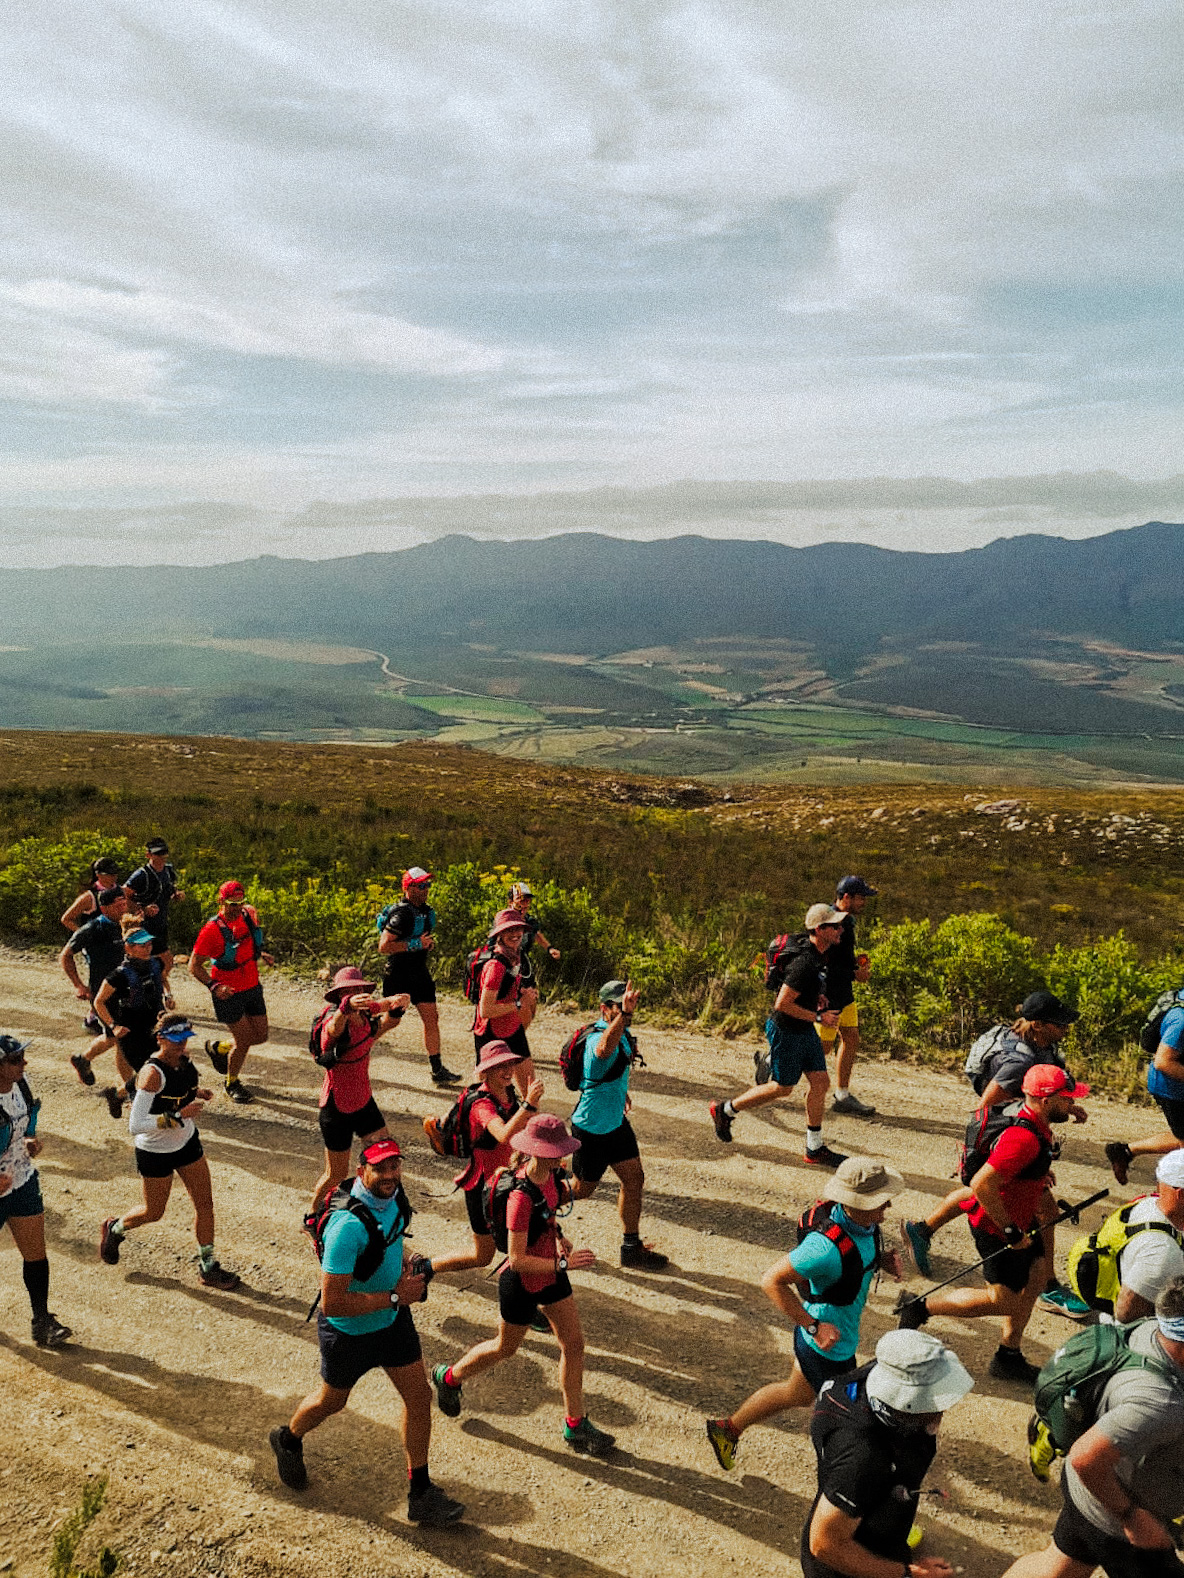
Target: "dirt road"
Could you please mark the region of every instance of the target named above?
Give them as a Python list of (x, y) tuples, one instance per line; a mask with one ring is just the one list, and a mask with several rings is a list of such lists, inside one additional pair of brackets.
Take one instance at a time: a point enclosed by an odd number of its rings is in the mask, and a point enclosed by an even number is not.
[[(461, 1420), (433, 1419), (432, 1474), (469, 1508), (463, 1527), (424, 1533), (405, 1523), (405, 1479), (395, 1395), (381, 1374), (365, 1378), (347, 1410), (307, 1441), (310, 1488), (300, 1496), (279, 1486), (266, 1436), (315, 1382), (315, 1328), (304, 1320), (318, 1277), (299, 1219), (321, 1164), (314, 1105), (319, 1080), (305, 1044), (318, 993), (273, 975), (266, 984), (274, 1039), (245, 1070), (260, 1099), (242, 1110), (217, 1099), (201, 1127), (214, 1178), (220, 1258), (245, 1278), (239, 1293), (214, 1295), (197, 1284), (189, 1205), (178, 1188), (164, 1223), (131, 1236), (117, 1269), (97, 1261), (98, 1224), (139, 1197), (128, 1133), (76, 1079), (65, 1059), (85, 1044), (77, 1006), (54, 963), (0, 951), (1, 1027), (35, 1035), (29, 1078), (43, 1099), (41, 1168), (53, 1275), (52, 1305), (76, 1337), (57, 1354), (32, 1347), (18, 1257), (6, 1233), (0, 1264), (0, 1346), (6, 1425), (0, 1473), (9, 1512), (0, 1541), (0, 1573), (42, 1574), (53, 1530), (90, 1472), (110, 1473), (109, 1501), (94, 1530), (126, 1554), (129, 1573), (351, 1577), (464, 1573), (499, 1578), (591, 1578), (740, 1569), (753, 1578), (796, 1572), (800, 1527), (814, 1490), (814, 1461), (801, 1417), (749, 1432), (732, 1476), (718, 1470), (704, 1435), (704, 1415), (731, 1409), (757, 1384), (786, 1372), (790, 1335), (758, 1289), (762, 1272), (793, 1243), (793, 1221), (821, 1184), (801, 1159), (804, 1119), (800, 1103), (737, 1123), (735, 1144), (717, 1144), (705, 1110), (709, 1098), (749, 1082), (752, 1046), (639, 1028), (649, 1069), (636, 1075), (634, 1120), (648, 1173), (644, 1233), (672, 1256), (668, 1275), (623, 1273), (612, 1193), (578, 1206), (567, 1232), (604, 1258), (574, 1279), (588, 1343), (588, 1410), (623, 1449), (610, 1463), (575, 1458), (563, 1446), (553, 1338), (530, 1334), (518, 1359), (467, 1387)], [(932, 1483), (949, 1493), (921, 1504), (928, 1546), (973, 1578), (999, 1574), (1011, 1555), (1045, 1542), (1060, 1498), (1030, 1479), (1022, 1445), (1029, 1400), (984, 1373), (997, 1337), (992, 1322), (933, 1322), (979, 1379), (974, 1393), (947, 1418)], [(827, 1120), (833, 1144), (887, 1156), (907, 1178), (902, 1210), (917, 1215), (944, 1193), (969, 1102), (958, 1079), (900, 1065), (870, 1064), (856, 1084), (881, 1110), (876, 1121)], [(414, 1248), (428, 1251), (467, 1244), (467, 1223), (447, 1165), (424, 1146), (418, 1120), (448, 1104), (432, 1089), (413, 1017), (374, 1060), (376, 1096), (408, 1153), (404, 1176), (417, 1209)], [(483, 1275), (438, 1280), (415, 1316), (429, 1365), (452, 1357), (496, 1325), (495, 1286)], [(1108, 1180), (1102, 1141), (1155, 1127), (1153, 1114), (1093, 1101), (1089, 1126), (1069, 1129), (1057, 1190), (1079, 1198)], [(571, 1112), (555, 1061), (569, 1022), (547, 1013), (534, 1031), (551, 1111)], [(445, 1059), (456, 1068), (471, 1066), (467, 1004), (444, 1003)], [(864, 1353), (888, 1327), (896, 1288), (886, 1280), (872, 1295), (864, 1325)], [(1042, 1360), (1074, 1327), (1037, 1313), (1027, 1348)], [(957, 1223), (941, 1239), (943, 1274), (972, 1258), (967, 1230)], [(209, 1023), (208, 1000), (180, 971), (179, 1003)]]

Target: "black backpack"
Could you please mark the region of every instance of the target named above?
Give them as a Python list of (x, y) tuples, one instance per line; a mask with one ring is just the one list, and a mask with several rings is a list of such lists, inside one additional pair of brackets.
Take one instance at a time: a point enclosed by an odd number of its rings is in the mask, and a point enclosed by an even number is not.
[(1162, 1026), (1168, 1012), (1174, 1007), (1184, 1007), (1179, 991), (1173, 989), (1160, 994), (1153, 1005), (1139, 1033), (1139, 1042), (1141, 1050), (1150, 1056), (1154, 1056), (1160, 1043)]
[(799, 1246), (810, 1233), (819, 1233), (833, 1244), (840, 1254), (842, 1269), (838, 1280), (824, 1291), (818, 1301), (841, 1307), (851, 1305), (858, 1296), (867, 1272), (877, 1270), (881, 1262), (882, 1245), (879, 1227), (873, 1227), (875, 1254), (870, 1266), (865, 1265), (857, 1245), (844, 1228), (833, 1220), (834, 1202), (820, 1200), (807, 1209), (797, 1222), (797, 1241)]
[[(394, 1197), (400, 1209), (395, 1225), (389, 1234), (385, 1233), (371, 1210), (351, 1193), (355, 1179), (351, 1177), (338, 1184), (317, 1212), (308, 1212), (303, 1219), (303, 1230), (311, 1240), (319, 1263), (323, 1262), (325, 1233), (334, 1213), (344, 1210), (358, 1219), (367, 1231), (367, 1242), (359, 1256), (351, 1275), (356, 1281), (367, 1282), (380, 1268), (388, 1246), (401, 1236), (407, 1237), (413, 1211), (401, 1182)], [(306, 1319), (310, 1319), (320, 1301), (319, 1291)]]
[[(484, 1084), (478, 1081), (465, 1089), (443, 1118), (427, 1117), (422, 1120), (426, 1138), (437, 1155), (463, 1159), (471, 1159), (474, 1147), (471, 1135), (470, 1115), (473, 1106), (479, 1098), (488, 1097), (498, 1106), (496, 1099)], [(509, 1118), (518, 1110), (518, 1102), (511, 1091), (511, 1106), (507, 1109), (498, 1109), (502, 1116)], [(491, 1143), (486, 1148), (493, 1148)]]
[[(538, 1242), (557, 1213), (548, 1205), (542, 1189), (532, 1180), (504, 1168), (495, 1175), (489, 1198), (490, 1231), (497, 1251), (503, 1254), (508, 1253), (508, 1237), (507, 1214), (510, 1195), (517, 1190), (525, 1192), (532, 1203), (527, 1235), (528, 1249)], [(562, 1191), (562, 1174), (555, 1173), (557, 1187)]]
[(962, 1184), (969, 1185), (977, 1173), (989, 1160), (991, 1150), (1004, 1132), (1012, 1126), (1022, 1127), (1035, 1136), (1041, 1144), (1041, 1154), (1016, 1176), (1023, 1179), (1042, 1177), (1048, 1170), (1049, 1164), (1060, 1152), (1055, 1142), (1050, 1142), (1034, 1120), (1005, 1107), (984, 1107), (975, 1110), (968, 1121), (958, 1171)]
[[(596, 1028), (596, 1021), (581, 1025), (567, 1040), (559, 1052), (559, 1065), (565, 1087), (570, 1091), (579, 1092), (592, 1085), (606, 1084), (618, 1079), (628, 1066), (647, 1067), (630, 1030), (622, 1032), (622, 1041), (607, 1070), (598, 1077), (585, 1082), (584, 1075), (585, 1060), (584, 1056), (587, 1039)], [(626, 1036), (631, 1050), (626, 1049)]]
[[(337, 1066), (344, 1051), (348, 1049), (348, 1027), (325, 1048), (321, 1047), (321, 1032), (325, 1023), (338, 1010), (331, 1005), (321, 1011), (314, 1020), (309, 1032), (308, 1049), (313, 1061), (319, 1066), (327, 1070)], [(373, 1030), (375, 1022), (371, 1016), (370, 1022)]]
[[(485, 966), (493, 960), (497, 952), (495, 939), (488, 939), (481, 946), (471, 952), (467, 958), (463, 983), (465, 995), (469, 1002), (475, 1006), (479, 1003), (481, 994), (481, 978)], [(502, 955), (502, 960), (508, 967), (498, 998), (499, 1002), (507, 1000), (512, 993), (515, 983), (524, 980), (520, 963), (516, 968)]]

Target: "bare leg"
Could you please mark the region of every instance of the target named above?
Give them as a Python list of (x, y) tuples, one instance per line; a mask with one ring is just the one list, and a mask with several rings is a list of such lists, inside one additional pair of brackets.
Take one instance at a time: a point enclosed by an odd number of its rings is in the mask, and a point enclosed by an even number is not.
[(292, 1435), (301, 1439), (331, 1416), (344, 1408), (350, 1395), (349, 1391), (331, 1387), (323, 1381), (318, 1391), (308, 1395), (297, 1408), (288, 1426)]
[(640, 1159), (636, 1157), (611, 1165), (620, 1182), (618, 1209), (623, 1231), (626, 1235), (638, 1233), (639, 1228), (644, 1180), (644, 1172)]
[(473, 1250), (469, 1253), (458, 1253), (447, 1256), (431, 1256), (434, 1274), (482, 1268), (492, 1264), (495, 1252), (493, 1236), (473, 1233)]
[(929, 1230), (931, 1235), (950, 1222), (956, 1220), (961, 1213), (961, 1203), (974, 1197), (973, 1192), (968, 1186), (959, 1186), (948, 1194), (938, 1208), (925, 1219), (925, 1225)]
[(162, 1178), (141, 1177), (144, 1204), (120, 1218), (124, 1232), (159, 1221), (164, 1215), (171, 1192), (173, 1177), (169, 1176)]
[(807, 1072), (806, 1077), (808, 1084), (806, 1099), (806, 1115), (808, 1128), (818, 1129), (822, 1126), (825, 1108), (825, 1098), (830, 1086), (829, 1074), (825, 1070)]
[(1169, 1131), (1163, 1131), (1145, 1139), (1128, 1142), (1128, 1147), (1133, 1156), (1159, 1155), (1166, 1154), (1179, 1147), (1184, 1143)]
[(573, 1297), (570, 1296), (556, 1303), (542, 1308), (542, 1312), (554, 1331), (560, 1346), (559, 1378), (567, 1417), (573, 1420), (583, 1419), (584, 1413), (583, 1381), (584, 1363), (584, 1341), (578, 1311)]
[(427, 1465), (431, 1430), (431, 1389), (426, 1376), (422, 1359), (411, 1364), (396, 1368), (387, 1368), (385, 1372), (396, 1388), (405, 1406), (401, 1433), (409, 1470)]
[(247, 1056), (252, 1047), (265, 1043), (270, 1035), (267, 1015), (242, 1015), (230, 1028), (234, 1041), (234, 1049), (229, 1057), (227, 1079), (231, 1082), (239, 1077)]
[(836, 1068), (836, 1085), (841, 1090), (847, 1090), (860, 1045), (860, 1034), (857, 1026), (845, 1026), (839, 1030), (840, 1048)]
[(476, 1345), (450, 1367), (453, 1381), (458, 1384), (514, 1356), (521, 1344), (528, 1330), (526, 1326), (510, 1325), (503, 1320), (499, 1322), (499, 1328), (496, 1336)]
[(416, 1005), (417, 1012), (421, 1018), (423, 1030), (424, 1046), (430, 1058), (440, 1057), (441, 1046), (437, 1004), (433, 1002), (425, 1002)]
[(47, 1259), (44, 1231), (44, 1213), (36, 1216), (24, 1217), (10, 1217), (8, 1223), (15, 1243), (23, 1261), (39, 1261)]
[(211, 1178), (207, 1159), (203, 1156), (196, 1161), (178, 1170), (177, 1174), (189, 1195), (195, 1211), (194, 1231), (199, 1246), (212, 1244), (214, 1240), (215, 1226)]
[(1051, 1542), (1044, 1550), (1023, 1556), (1007, 1569), (1001, 1578), (1088, 1578), (1095, 1569), (1067, 1557)]
[(352, 1151), (353, 1150), (335, 1151), (325, 1150), (325, 1168), (316, 1185), (310, 1207), (311, 1213), (316, 1213), (337, 1185), (343, 1182), (348, 1175)]
[(795, 1360), (790, 1378), (786, 1381), (768, 1384), (750, 1396), (731, 1416), (729, 1422), (738, 1434), (762, 1420), (791, 1409), (811, 1407), (815, 1399), (815, 1393)]
[(792, 1094), (794, 1087), (781, 1085), (773, 1080), (763, 1085), (751, 1087), (739, 1096), (732, 1099), (731, 1105), (733, 1112), (750, 1111), (755, 1110), (771, 1102), (785, 1098)]

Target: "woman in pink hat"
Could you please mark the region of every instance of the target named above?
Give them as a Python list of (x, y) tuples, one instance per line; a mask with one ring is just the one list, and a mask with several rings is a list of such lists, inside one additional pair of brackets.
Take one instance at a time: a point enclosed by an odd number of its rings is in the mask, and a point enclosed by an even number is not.
[(492, 956), (482, 969), (473, 1030), (477, 1057), (490, 1041), (505, 1041), (522, 1059), (514, 1078), (523, 1096), (535, 1074), (526, 1033), (537, 1009), (538, 995), (536, 988), (524, 984), (520, 948), (526, 929), (522, 915), (512, 907), (497, 913), (489, 934), (493, 949)]
[(324, 996), (330, 1006), (322, 1011), (313, 1025), (309, 1041), (320, 1048), (315, 1060), (325, 1071), (318, 1103), (318, 1119), (325, 1149), (325, 1168), (314, 1190), (310, 1214), (315, 1216), (334, 1188), (348, 1176), (354, 1136), (364, 1145), (390, 1136), (386, 1122), (373, 1096), (369, 1075), (370, 1056), (375, 1041), (400, 1022), (411, 1001), (407, 993), (384, 998), (373, 997), (374, 984), (355, 966), (339, 968)]
[(452, 1272), (485, 1267), (491, 1264), (496, 1251), (488, 1214), (489, 1188), (493, 1176), (510, 1164), (513, 1140), (537, 1112), (545, 1091), (542, 1082), (536, 1078), (529, 1084), (524, 1101), (519, 1103), (513, 1089), (515, 1071), (523, 1059), (503, 1041), (488, 1042), (475, 1069), (481, 1080), (461, 1096), (461, 1122), (466, 1125), (473, 1153), (465, 1169), (454, 1181), (463, 1191), (473, 1238), (473, 1251), (432, 1258), (433, 1273)]
[(588, 1456), (607, 1456), (614, 1447), (614, 1437), (593, 1425), (583, 1409), (584, 1338), (567, 1271), (589, 1268), (596, 1260), (591, 1249), (574, 1250), (555, 1224), (560, 1205), (571, 1198), (568, 1183), (559, 1170), (562, 1159), (578, 1150), (580, 1142), (569, 1135), (561, 1118), (541, 1113), (531, 1118), (516, 1139), (510, 1166), (515, 1180), (505, 1205), (509, 1253), (499, 1279), (500, 1324), (497, 1336), (475, 1346), (451, 1366), (437, 1365), (431, 1374), (441, 1412), (450, 1418), (460, 1415), (462, 1383), (514, 1356), (540, 1309), (557, 1337), (560, 1348), (559, 1378), (566, 1411), (564, 1438), (570, 1449)]

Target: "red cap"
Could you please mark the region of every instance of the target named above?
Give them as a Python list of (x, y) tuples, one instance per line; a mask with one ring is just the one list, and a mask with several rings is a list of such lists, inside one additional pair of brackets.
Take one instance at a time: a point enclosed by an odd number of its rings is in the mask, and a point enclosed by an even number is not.
[(367, 1165), (377, 1165), (389, 1159), (400, 1158), (402, 1153), (398, 1144), (393, 1138), (385, 1138), (374, 1141), (363, 1149), (360, 1153), (360, 1161)]
[(1023, 1094), (1043, 1098), (1059, 1094), (1069, 1095), (1075, 1099), (1090, 1096), (1090, 1086), (1078, 1083), (1069, 1071), (1056, 1064), (1042, 1064), (1030, 1068), (1023, 1078), (1022, 1087)]
[(242, 902), (245, 898), (245, 889), (242, 883), (235, 878), (222, 884), (219, 890), (219, 899), (223, 902)]

